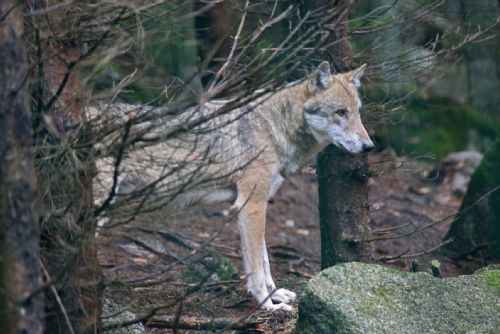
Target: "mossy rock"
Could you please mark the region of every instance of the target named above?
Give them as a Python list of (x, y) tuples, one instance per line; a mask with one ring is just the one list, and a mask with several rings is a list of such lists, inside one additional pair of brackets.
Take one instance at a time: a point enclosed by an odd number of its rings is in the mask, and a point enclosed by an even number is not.
[(500, 333), (500, 290), (498, 286), (500, 275), (500, 267), (487, 267), (471, 275), (440, 279), (425, 273), (407, 273), (389, 269), (379, 265), (358, 263), (347, 263), (334, 266), (324, 270), (309, 282), (299, 304), (299, 318), (296, 333), (324, 333), (352, 334), (356, 333), (407, 334), (421, 334)]
[(473, 245), (482, 245), (486, 246), (482, 250), (483, 255), (495, 260), (500, 260), (500, 189), (498, 189), (486, 198), (478, 202), (480, 198), (500, 185), (500, 136), (485, 154), (479, 166), (473, 174), (460, 210), (464, 212), (451, 226), (446, 238), (453, 237), (455, 241), (446, 247), (460, 254), (463, 254), (472, 250)]

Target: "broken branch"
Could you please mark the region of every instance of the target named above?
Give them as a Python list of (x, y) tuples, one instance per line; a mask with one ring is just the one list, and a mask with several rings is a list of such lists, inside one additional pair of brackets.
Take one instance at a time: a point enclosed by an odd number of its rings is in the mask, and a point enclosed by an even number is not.
[(161, 328), (191, 330), (204, 330), (208, 331), (223, 330), (243, 330), (252, 333), (264, 333), (263, 322), (254, 320), (243, 319), (243, 320), (236, 318), (209, 318), (187, 317), (180, 317), (177, 320), (175, 316), (158, 316), (152, 318), (145, 323), (145, 326), (152, 328)]

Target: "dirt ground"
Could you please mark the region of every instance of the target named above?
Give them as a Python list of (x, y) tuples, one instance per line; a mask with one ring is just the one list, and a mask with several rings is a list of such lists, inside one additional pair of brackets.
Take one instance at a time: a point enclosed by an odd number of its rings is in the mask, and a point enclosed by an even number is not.
[[(212, 208), (194, 209), (187, 212), (157, 213), (128, 225), (103, 232), (99, 237), (100, 259), (106, 277), (106, 296), (141, 317), (154, 307), (156, 319), (178, 318), (181, 322), (188, 317), (246, 319), (257, 323), (258, 331), (270, 333), (292, 333), (298, 314), (279, 312), (271, 314), (258, 310), (256, 303), (246, 293), (239, 247), (239, 238), (235, 220), (224, 218), (223, 211), (227, 206)], [(448, 182), (438, 183), (428, 179), (427, 174), (433, 168), (432, 164), (397, 156), (389, 150), (370, 156), (370, 165), (373, 175), (369, 181), (369, 192), (371, 224), (375, 238), (411, 234), (405, 237), (375, 241), (374, 262), (409, 271), (413, 259), (417, 259), (421, 270), (430, 271), (430, 260), (437, 259), (441, 264), (441, 276), (453, 276), (472, 272), (483, 265), (477, 258), (465, 257), (457, 261), (440, 247), (451, 220), (428, 227), (421, 233), (414, 233), (415, 229), (437, 222), (458, 211), (462, 198), (452, 195)], [(273, 275), (278, 287), (284, 287), (300, 293), (306, 281), (320, 270), (320, 243), (316, 177), (315, 172), (308, 169), (287, 180), (269, 207), (266, 235)], [(148, 333), (174, 333), (171, 329), (148, 328)], [(200, 333), (192, 331), (177, 330), (177, 333)], [(417, 252), (418, 257), (409, 257)]]

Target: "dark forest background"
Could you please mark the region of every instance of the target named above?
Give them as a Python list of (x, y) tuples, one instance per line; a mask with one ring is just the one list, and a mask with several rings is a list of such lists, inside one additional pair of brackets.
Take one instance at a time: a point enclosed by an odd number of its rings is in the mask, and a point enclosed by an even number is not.
[[(284, 84), (307, 77), (322, 60), (329, 60), (335, 73), (351, 70), (364, 63), (368, 65), (360, 92), (363, 100), (362, 117), (377, 148), (370, 156), (350, 157), (330, 147), (297, 176), (291, 177), (270, 206), (268, 235), (273, 270), (283, 285), (297, 290), (322, 268), (344, 261), (376, 262), (406, 271), (422, 265), (430, 270), (430, 260), (440, 259), (442, 277), (463, 274), (500, 260), (499, 164), (500, 98), (500, 8), (497, 0), (385, 0), (141, 1), (3, 0), (0, 7), (0, 333), (93, 333), (141, 324), (152, 334), (159, 328), (193, 328), (190, 322), (213, 317), (216, 329), (227, 329), (236, 324), (276, 326), (276, 318), (261, 317), (255, 322), (245, 320), (259, 308), (245, 297), (236, 229), (225, 206), (170, 213), (143, 209), (132, 196), (115, 203), (113, 189), (103, 204), (94, 204), (93, 181), (98, 159), (113, 158), (118, 171), (123, 154), (143, 140), (146, 130), (210, 99), (235, 98), (224, 113), (247, 103), (258, 88), (271, 93)], [(137, 106), (140, 117), (113, 118), (108, 110), (125, 104)], [(197, 126), (190, 123), (170, 127), (163, 140), (169, 140)], [(293, 331), (294, 315), (278, 320), (288, 333)], [(114, 222), (99, 230), (96, 223), (107, 211)], [(111, 315), (133, 312), (132, 317), (118, 321)], [(99, 111), (96, 118), (88, 113), (90, 106)], [(336, 246), (344, 252), (330, 252)], [(332, 175), (338, 182), (330, 185)]]

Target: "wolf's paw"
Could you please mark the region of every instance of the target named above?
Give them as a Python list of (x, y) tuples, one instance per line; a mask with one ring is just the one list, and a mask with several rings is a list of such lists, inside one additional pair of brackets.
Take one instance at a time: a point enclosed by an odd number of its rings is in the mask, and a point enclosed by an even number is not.
[(271, 296), (271, 300), (274, 302), (279, 303), (283, 303), (287, 304), (295, 300), (297, 296), (294, 292), (291, 291), (286, 289), (281, 288), (274, 291), (274, 292)]
[(264, 309), (268, 311), (275, 311), (282, 310), (288, 312), (289, 312), (293, 311), (293, 307), (285, 303), (273, 304), (272, 303), (270, 304), (264, 305), (263, 308)]

